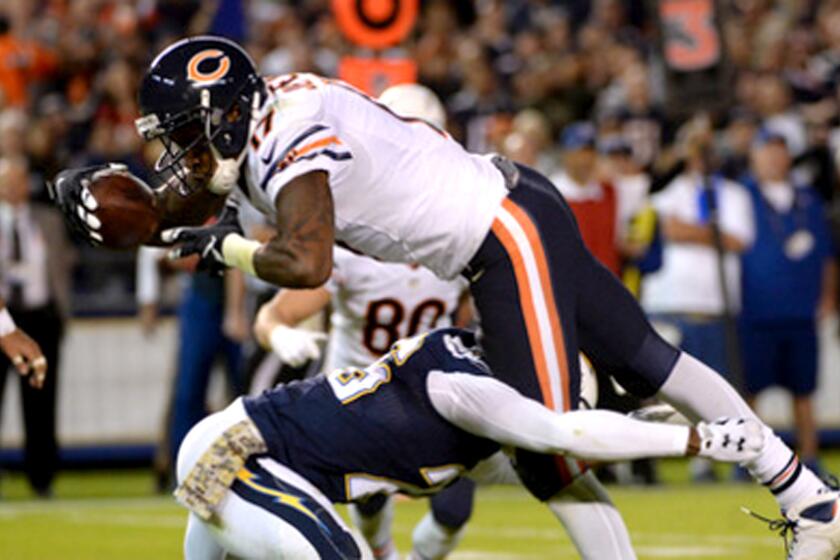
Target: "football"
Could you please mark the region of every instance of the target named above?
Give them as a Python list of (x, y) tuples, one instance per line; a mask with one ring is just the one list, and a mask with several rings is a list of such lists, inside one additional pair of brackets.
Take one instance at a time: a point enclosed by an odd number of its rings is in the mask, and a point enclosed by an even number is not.
[(146, 183), (127, 172), (121, 170), (101, 173), (94, 175), (88, 187), (98, 205), (95, 215), (102, 224), (98, 231), (102, 237), (102, 245), (109, 248), (123, 250), (134, 249), (148, 242), (157, 230), (159, 225), (159, 219), (153, 190)]

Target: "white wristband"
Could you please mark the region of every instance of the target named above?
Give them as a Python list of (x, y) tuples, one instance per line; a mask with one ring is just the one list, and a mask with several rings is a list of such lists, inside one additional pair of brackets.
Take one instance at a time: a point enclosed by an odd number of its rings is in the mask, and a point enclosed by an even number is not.
[(222, 246), (222, 254), (226, 264), (229, 266), (237, 268), (255, 277), (256, 275), (253, 259), (256, 252), (262, 245), (257, 241), (248, 239), (238, 234), (230, 234), (224, 238)]
[(7, 308), (3, 307), (5, 308), (0, 309), (0, 337), (6, 336), (18, 329), (14, 322)]

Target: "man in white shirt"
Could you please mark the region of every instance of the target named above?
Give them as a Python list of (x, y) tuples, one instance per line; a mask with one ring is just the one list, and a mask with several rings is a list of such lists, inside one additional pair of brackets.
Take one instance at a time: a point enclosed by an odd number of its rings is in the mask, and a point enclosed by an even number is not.
[(739, 287), (740, 277), (739, 254), (749, 247), (754, 237), (752, 208), (748, 194), (742, 186), (718, 176), (704, 177), (700, 160), (694, 157), (685, 172), (651, 199), (660, 217), (665, 242), (662, 268), (644, 278), (642, 293), (643, 307), (661, 323), (668, 326), (683, 350), (693, 354), (719, 372), (727, 372), (723, 316), (726, 312), (711, 217), (713, 204), (717, 206), (728, 302), (736, 312), (740, 301)]

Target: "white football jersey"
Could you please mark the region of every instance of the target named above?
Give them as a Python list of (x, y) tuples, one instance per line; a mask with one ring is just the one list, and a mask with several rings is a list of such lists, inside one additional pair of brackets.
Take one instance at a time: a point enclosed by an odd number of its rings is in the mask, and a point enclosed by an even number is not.
[(334, 202), (336, 238), (354, 250), (387, 262), (420, 263), (442, 278), (452, 279), (462, 271), (487, 235), (501, 201), (507, 194), (503, 177), (487, 157), (469, 153), (444, 132), (421, 120), (400, 116), (349, 85), (310, 74), (292, 74), (268, 81), (268, 99), (255, 117), (257, 122), (247, 155), (246, 175), (249, 198), (256, 207), (273, 218), (277, 194), (294, 178), (317, 169), (327, 172)]
[(460, 296), (467, 288), (466, 280), (461, 278), (451, 281), (443, 281), (423, 267), (398, 263), (383, 263), (337, 247), (334, 252), (334, 268), (332, 277), (326, 286), (332, 296), (331, 332), (325, 359), (325, 371), (346, 367), (365, 367), (382, 355), (399, 339), (440, 327), (451, 326), (451, 314), (456, 310)]

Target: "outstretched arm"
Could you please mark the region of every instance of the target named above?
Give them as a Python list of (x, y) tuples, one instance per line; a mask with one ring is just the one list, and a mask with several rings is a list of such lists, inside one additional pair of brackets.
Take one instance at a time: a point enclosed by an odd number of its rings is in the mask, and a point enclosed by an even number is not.
[(258, 341), (264, 348), (272, 350), (283, 362), (294, 367), (301, 366), (310, 360), (319, 358), (322, 352), (318, 343), (327, 339), (326, 333), (297, 328), (295, 328), (300, 322), (325, 308), (329, 304), (330, 294), (324, 286), (310, 290), (283, 289), (279, 291), (272, 300), (263, 305), (258, 312), (254, 326), (254, 332)]
[(285, 289), (280, 291), (269, 301), (261, 306), (257, 313), (254, 325), (254, 333), (259, 343), (265, 348), (270, 348), (273, 331), (278, 328), (290, 329), (327, 307), (331, 298), (329, 291), (322, 286), (314, 289), (304, 290)]
[(246, 238), (238, 221), (236, 204), (229, 201), (216, 224), (202, 228), (182, 227), (165, 230), (161, 235), (164, 242), (177, 245), (170, 256), (179, 258), (192, 254), (200, 254), (203, 266), (212, 269), (223, 267), (234, 267), (278, 286), (292, 288), (315, 288), (325, 283), (331, 274), (334, 237), (333, 202), (325, 171), (313, 171), (296, 177), (284, 186), (275, 201), (276, 215), (276, 235), (266, 243)]
[(314, 171), (297, 177), (284, 187), (275, 201), (277, 235), (257, 250), (253, 257), (253, 264), (257, 277), (279, 286), (299, 288), (313, 288), (321, 285), (329, 278), (332, 268), (332, 255), (334, 239), (334, 213), (332, 196), (328, 184), (328, 174), (322, 171)]
[(511, 446), (541, 453), (568, 454), (584, 459), (599, 461), (631, 460), (646, 457), (684, 456), (698, 454), (719, 460), (741, 461), (749, 459), (761, 449), (763, 438), (760, 426), (747, 426), (737, 419), (726, 424), (700, 425), (696, 428), (643, 422), (616, 413), (603, 410), (579, 411), (556, 414), (536, 401), (525, 397), (512, 388), (493, 378), (461, 373), (432, 372), (428, 375), (427, 388), (434, 409), (447, 420), (465, 431)]

